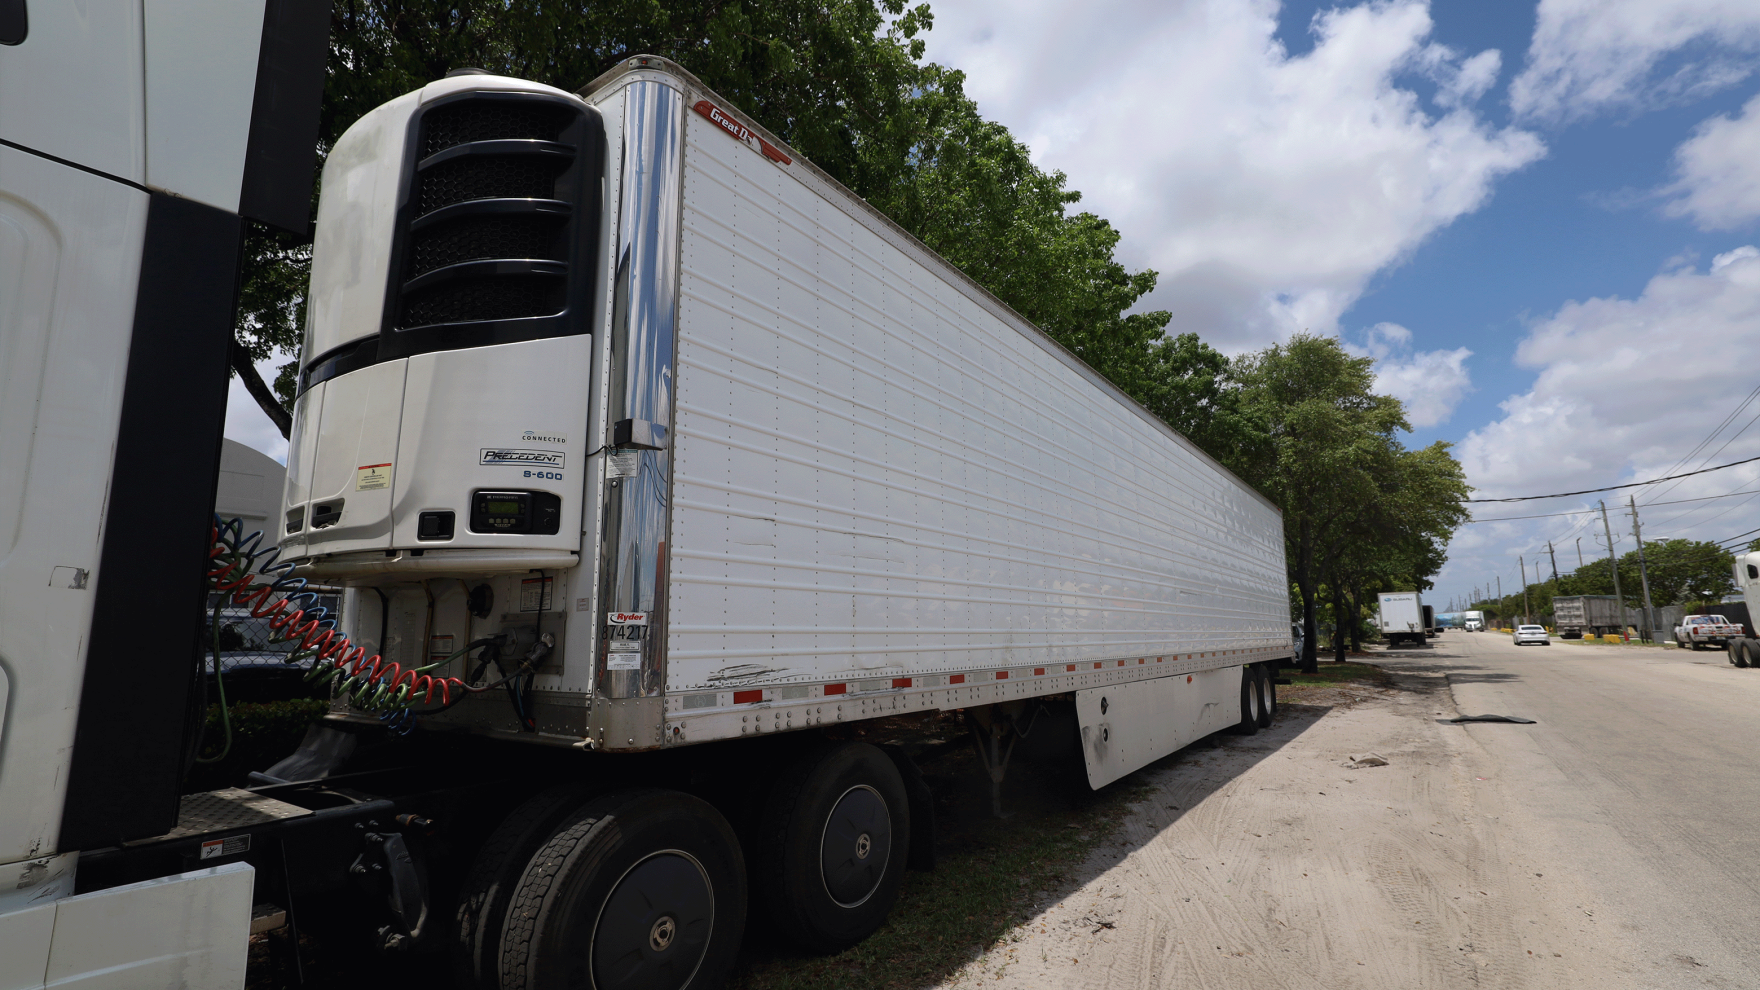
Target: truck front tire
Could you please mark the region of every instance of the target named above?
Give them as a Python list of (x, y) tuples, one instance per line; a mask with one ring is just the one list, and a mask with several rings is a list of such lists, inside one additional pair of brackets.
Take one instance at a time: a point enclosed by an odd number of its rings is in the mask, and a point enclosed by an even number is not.
[(516, 892), (527, 863), (565, 817), (580, 805), (583, 797), (578, 788), (566, 785), (545, 790), (520, 805), (494, 830), (478, 852), (460, 893), (452, 946), (457, 985), (472, 990), (495, 990), (499, 987), (497, 959), (507, 907)]
[(625, 791), (592, 800), (568, 817), (529, 861), (507, 914), (500, 947), (499, 966), (503, 990), (672, 990), (720, 986), (737, 955), (746, 920), (746, 880), (737, 837), (718, 811), (698, 798), (674, 791)]
[(753, 868), (754, 886), (769, 924), (780, 938), (813, 953), (833, 953), (861, 942), (883, 924), (899, 892), (910, 853), (911, 820), (907, 793), (898, 769), (882, 750), (865, 743), (847, 743), (809, 754), (784, 771), (774, 785), (758, 835)]

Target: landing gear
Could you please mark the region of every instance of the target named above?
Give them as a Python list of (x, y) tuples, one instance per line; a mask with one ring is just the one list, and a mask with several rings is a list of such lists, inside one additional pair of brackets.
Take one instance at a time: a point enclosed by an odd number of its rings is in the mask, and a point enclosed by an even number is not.
[(746, 922), (746, 879), (737, 838), (718, 811), (695, 797), (669, 791), (626, 791), (594, 799), (566, 818), (529, 861), (508, 909), (499, 958), (500, 987), (513, 990), (589, 987), (599, 990), (683, 990), (687, 987), (719, 985), (735, 959)]
[(812, 753), (781, 773), (768, 802), (754, 852), (754, 892), (776, 934), (808, 951), (833, 953), (862, 941), (883, 923), (897, 897), (910, 854), (911, 818), (905, 783), (893, 761), (880, 749), (864, 743), (848, 743)]

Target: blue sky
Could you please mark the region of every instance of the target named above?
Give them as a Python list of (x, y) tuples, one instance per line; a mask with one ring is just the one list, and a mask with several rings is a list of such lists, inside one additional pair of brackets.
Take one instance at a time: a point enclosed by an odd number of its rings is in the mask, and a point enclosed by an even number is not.
[[(1302, 329), (1334, 335), (1378, 360), (1382, 389), (1406, 400), (1414, 423), (1411, 445), (1450, 440), (1482, 497), (1507, 497), (1599, 487), (1760, 455), (1760, 404), (1743, 403), (1760, 379), (1760, 169), (1760, 0), (1394, 0), (1331, 4), (1302, 0), (936, 0), (928, 57), (963, 70), (984, 113), (1010, 127), (1044, 166), (1065, 171), (1084, 204), (1119, 227), (1124, 261), (1161, 272), (1161, 285), (1145, 306), (1173, 311), (1173, 331), (1191, 330), (1230, 353), (1263, 346)], [(1575, 553), (1575, 538), (1601, 532), (1592, 497), (1484, 507), (1478, 518), (1575, 511), (1571, 516), (1469, 525), (1458, 536), (1430, 599), (1444, 603), (1501, 573), (1506, 590), (1519, 584), (1516, 565), (1551, 539)], [(1760, 526), (1760, 495), (1644, 509), (1646, 536), (1722, 539)], [(1760, 489), (1760, 466), (1745, 466), (1638, 493), (1640, 505)], [(281, 458), (286, 447), (235, 383), (227, 434)], [(1704, 448), (1693, 451), (1740, 404), (1743, 411)]]
[[(1692, 452), (1760, 381), (1760, 188), (1760, 4), (1749, 0), (1387, 0), (1371, 3), (1253, 0), (1104, 0), (1084, 5), (960, 0), (938, 3), (929, 56), (965, 70), (982, 108), (1028, 142), (1041, 165), (1066, 171), (1088, 206), (1120, 227), (1125, 260), (1162, 272), (1162, 286), (1147, 302), (1231, 353), (1263, 345), (1303, 329), (1332, 334), (1379, 359), (1383, 389), (1406, 400), (1416, 427), (1408, 442), (1451, 441), (1481, 497), (1507, 497), (1594, 488), (1760, 455), (1760, 425), (1740, 430), (1760, 409), (1751, 403), (1705, 448)], [(1602, 551), (1594, 497), (1484, 506), (1477, 518), (1575, 513), (1465, 527), (1430, 599), (1444, 603), (1501, 574), (1506, 590), (1519, 586), (1518, 558), (1533, 562), (1551, 538), (1574, 568), (1577, 536), (1588, 556)], [(1721, 539), (1760, 526), (1760, 496), (1660, 504), (1760, 488), (1760, 469), (1748, 466), (1637, 492), (1648, 538)], [(1616, 549), (1632, 547), (1628, 520), (1613, 516)]]

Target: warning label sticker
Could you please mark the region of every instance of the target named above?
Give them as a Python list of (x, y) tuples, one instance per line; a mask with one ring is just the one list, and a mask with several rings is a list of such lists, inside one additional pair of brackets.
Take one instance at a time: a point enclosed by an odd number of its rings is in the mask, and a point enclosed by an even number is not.
[(240, 854), (249, 851), (251, 845), (249, 833), (201, 842), (199, 858), (205, 860)]
[(387, 463), (363, 466), (357, 467), (356, 483), (354, 487), (354, 491), (366, 491), (388, 489), (391, 483), (391, 473), (392, 463)]
[(553, 577), (521, 579), (520, 588), (520, 612), (529, 612), (548, 611), (552, 609)]
[(607, 670), (639, 670), (641, 666), (641, 642), (632, 640), (612, 640), (607, 645), (607, 657), (606, 666)]

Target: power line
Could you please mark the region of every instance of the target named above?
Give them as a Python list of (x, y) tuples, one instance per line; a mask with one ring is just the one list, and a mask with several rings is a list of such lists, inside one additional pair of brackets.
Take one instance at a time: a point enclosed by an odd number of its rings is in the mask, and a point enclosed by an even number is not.
[[(1667, 470), (1671, 474), (1694, 458), (1760, 394), (1760, 386), (1756, 386), (1744, 398), (1714, 429), (1691, 450)], [(1706, 462), (1716, 456), (1715, 452), (1705, 458)], [(1720, 447), (1719, 452), (1724, 448)]]
[[(1468, 520), (1464, 525), (1468, 525), (1487, 522), (1507, 521), (1574, 516), (1595, 510), (1582, 509), (1564, 512), (1513, 517), (1498, 517)], [(1760, 489), (1754, 489), (1701, 497), (1645, 503), (1640, 503), (1645, 507), (1712, 500), (1743, 495), (1760, 494)]]
[(1595, 493), (1644, 486), (1666, 481), (1712, 472), (1744, 464), (1760, 461), (1760, 455), (1739, 461), (1679, 474), (1656, 478), (1645, 481), (1570, 492), (1540, 495), (1493, 499), (1466, 499), (1461, 501), (1467, 503), (1502, 503), (1528, 501)]

